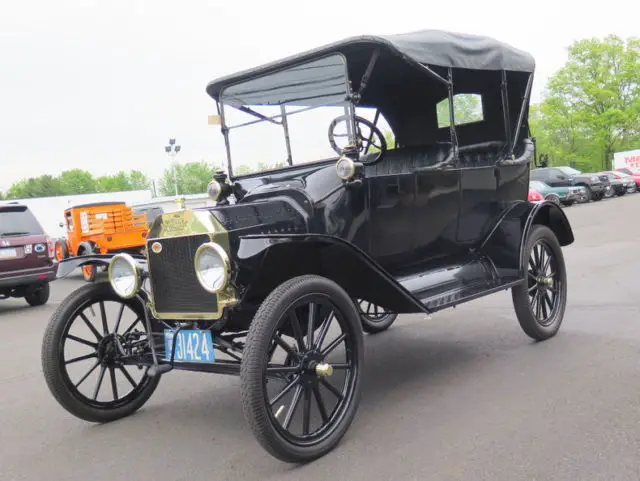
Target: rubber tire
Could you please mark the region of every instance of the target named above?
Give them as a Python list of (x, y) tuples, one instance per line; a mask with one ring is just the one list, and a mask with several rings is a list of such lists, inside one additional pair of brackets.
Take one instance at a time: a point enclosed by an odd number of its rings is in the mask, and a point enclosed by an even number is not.
[[(63, 239), (59, 239), (58, 241), (57, 239), (55, 246), (54, 251), (56, 259), (58, 262), (69, 257), (69, 253), (67, 244), (65, 240)], [(57, 256), (57, 248), (59, 245), (61, 252), (62, 250), (62, 259), (58, 259)]]
[[(394, 313), (388, 313), (382, 320), (378, 321), (372, 321), (365, 316), (364, 314), (360, 314), (363, 331), (368, 334), (376, 334), (385, 331), (390, 328), (397, 318), (398, 314)], [(360, 312), (357, 303), (358, 302), (356, 299), (356, 308)]]
[(562, 249), (553, 231), (544, 225), (534, 224), (527, 239), (524, 260), (524, 272), (528, 272), (528, 264), (533, 246), (538, 240), (544, 239), (552, 251), (559, 269), (560, 281), (564, 287), (560, 295), (560, 304), (553, 323), (548, 326), (540, 325), (531, 311), (528, 293), (528, 284), (526, 276), (521, 284), (512, 288), (512, 299), (517, 318), (522, 329), (528, 336), (537, 341), (544, 341), (556, 335), (563, 321), (567, 298), (567, 282), (566, 269)]
[(568, 201), (562, 202), (562, 203), (565, 207), (569, 207), (573, 205), (574, 205), (575, 201), (573, 200)]
[(88, 422), (101, 423), (111, 422), (131, 415), (145, 404), (157, 388), (161, 376), (150, 377), (139, 395), (128, 404), (114, 409), (101, 409), (85, 404), (67, 389), (59, 360), (64, 355), (60, 351), (61, 337), (70, 316), (83, 304), (90, 300), (102, 300), (123, 302), (129, 306), (144, 319), (143, 308), (136, 298), (126, 300), (122, 299), (114, 293), (109, 283), (100, 282), (84, 285), (72, 293), (60, 304), (47, 325), (43, 339), (41, 355), (42, 367), (46, 383), (54, 397), (62, 407), (75, 416)]
[(48, 282), (42, 285), (31, 287), (28, 291), (24, 296), (25, 300), (29, 305), (34, 307), (43, 305), (47, 303), (49, 299), (50, 295), (50, 286)]
[[(256, 313), (249, 328), (240, 370), (242, 406), (245, 418), (257, 440), (267, 452), (279, 460), (290, 463), (302, 463), (312, 461), (323, 456), (335, 448), (346, 432), (355, 417), (361, 396), (361, 383), (364, 352), (364, 343), (360, 317), (354, 302), (338, 284), (326, 278), (315, 275), (303, 275), (289, 280), (281, 284), (268, 295)], [(310, 293), (319, 293), (328, 294), (344, 315), (346, 321), (351, 323), (356, 348), (359, 371), (356, 375), (353, 398), (336, 430), (322, 442), (310, 447), (294, 446), (282, 437), (271, 423), (265, 403), (265, 392), (262, 380), (262, 372), (275, 325), (285, 310), (299, 298)]]
[(560, 199), (558, 195), (554, 194), (549, 194), (545, 199), (555, 204), (556, 205), (560, 206)]

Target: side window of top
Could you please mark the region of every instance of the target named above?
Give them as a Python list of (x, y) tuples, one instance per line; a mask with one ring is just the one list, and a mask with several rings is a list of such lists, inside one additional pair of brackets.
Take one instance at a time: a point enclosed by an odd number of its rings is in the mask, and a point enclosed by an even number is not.
[[(483, 121), (484, 119), (482, 101), (481, 95), (477, 94), (471, 94), (464, 93), (460, 94), (455, 94), (453, 98), (454, 114), (455, 125), (459, 125)], [(445, 98), (437, 104), (437, 112), (438, 128), (450, 127), (449, 99)]]

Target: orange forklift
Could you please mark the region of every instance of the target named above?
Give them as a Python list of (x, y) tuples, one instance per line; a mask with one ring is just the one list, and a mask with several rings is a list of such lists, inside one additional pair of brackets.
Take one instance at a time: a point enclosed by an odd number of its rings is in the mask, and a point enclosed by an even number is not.
[[(79, 205), (64, 210), (64, 223), (60, 222), (60, 227), (66, 227), (66, 238), (58, 239), (55, 244), (55, 257), (58, 261), (73, 256), (126, 252), (132, 254), (139, 254), (143, 253), (149, 225), (146, 214), (135, 214), (125, 202), (105, 202)], [(83, 275), (86, 281), (93, 282), (97, 274), (97, 267), (93, 265), (86, 265), (81, 267)]]

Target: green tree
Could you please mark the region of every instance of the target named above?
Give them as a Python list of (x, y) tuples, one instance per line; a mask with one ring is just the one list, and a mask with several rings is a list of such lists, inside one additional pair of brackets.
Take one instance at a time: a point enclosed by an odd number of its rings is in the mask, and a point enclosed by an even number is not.
[(128, 173), (120, 171), (116, 174), (98, 177), (95, 181), (95, 184), (97, 192), (116, 192), (132, 190)]
[[(474, 94), (456, 94), (454, 97), (454, 117), (456, 125), (479, 121), (483, 119), (481, 100), (481, 96)], [(448, 127), (450, 124), (449, 99), (447, 98), (437, 103), (437, 116), (439, 128)]]
[(25, 198), (46, 197), (60, 195), (61, 187), (60, 181), (50, 175), (43, 175), (38, 177), (25, 179), (19, 181), (13, 184), (9, 189), (7, 193), (7, 197), (12, 199)]
[[(208, 184), (212, 180), (214, 171), (220, 167), (203, 161), (180, 164), (175, 163), (175, 173), (177, 180), (179, 194), (197, 194), (206, 192)], [(175, 195), (174, 171), (173, 166), (165, 169), (160, 185), (160, 189), (163, 195)]]
[(72, 169), (61, 173), (59, 177), (59, 181), (61, 185), (61, 195), (87, 194), (97, 192), (96, 186), (96, 182), (91, 173), (85, 170), (79, 169)]
[(149, 178), (142, 172), (138, 170), (134, 170), (129, 173), (129, 183), (132, 190), (145, 190), (150, 188), (151, 182)]
[(578, 167), (584, 170), (597, 170), (610, 168), (613, 153), (624, 146), (631, 145), (640, 138), (640, 38), (634, 37), (624, 40), (612, 34), (602, 39), (590, 38), (577, 41), (570, 45), (566, 65), (550, 78), (540, 108), (541, 117), (538, 121), (535, 134), (542, 139), (541, 153), (545, 149), (556, 163), (575, 161)]

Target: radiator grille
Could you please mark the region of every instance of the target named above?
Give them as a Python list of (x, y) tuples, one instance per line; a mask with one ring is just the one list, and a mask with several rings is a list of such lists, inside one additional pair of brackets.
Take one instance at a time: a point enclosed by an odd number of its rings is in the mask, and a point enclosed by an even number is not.
[[(147, 244), (149, 263), (150, 281), (155, 309), (158, 314), (167, 315), (182, 313), (186, 314), (213, 313), (218, 311), (217, 296), (204, 290), (197, 279), (194, 266), (194, 256), (197, 249), (200, 245), (211, 240), (207, 234), (171, 238), (153, 239), (149, 240)], [(158, 253), (154, 253), (150, 246), (155, 242), (159, 242), (162, 246), (162, 250)]]

